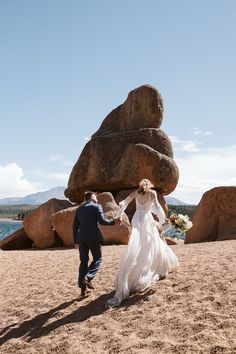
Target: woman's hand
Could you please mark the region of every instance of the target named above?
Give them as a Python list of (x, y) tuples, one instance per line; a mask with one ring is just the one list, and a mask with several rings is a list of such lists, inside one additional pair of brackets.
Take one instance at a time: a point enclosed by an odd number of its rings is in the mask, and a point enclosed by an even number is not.
[(169, 218), (165, 217), (165, 223), (163, 224), (168, 224), (170, 222)]

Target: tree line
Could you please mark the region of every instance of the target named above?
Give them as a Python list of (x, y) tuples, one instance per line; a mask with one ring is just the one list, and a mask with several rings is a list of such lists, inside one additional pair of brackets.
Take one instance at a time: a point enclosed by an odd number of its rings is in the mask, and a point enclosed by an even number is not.
[(168, 216), (169, 216), (174, 213), (179, 214), (188, 215), (190, 219), (191, 218), (193, 213), (196, 208), (196, 205), (174, 205), (168, 204)]
[(19, 220), (23, 220), (24, 216), (28, 215), (31, 212), (36, 208), (39, 207), (36, 205), (0, 205), (0, 218), (6, 218)]

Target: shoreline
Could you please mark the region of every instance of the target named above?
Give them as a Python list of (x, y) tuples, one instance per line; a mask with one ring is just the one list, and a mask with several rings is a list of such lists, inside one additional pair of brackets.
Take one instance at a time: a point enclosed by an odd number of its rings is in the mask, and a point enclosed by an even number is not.
[(20, 220), (9, 218), (0, 218), (0, 222), (21, 222), (22, 224), (22, 220)]

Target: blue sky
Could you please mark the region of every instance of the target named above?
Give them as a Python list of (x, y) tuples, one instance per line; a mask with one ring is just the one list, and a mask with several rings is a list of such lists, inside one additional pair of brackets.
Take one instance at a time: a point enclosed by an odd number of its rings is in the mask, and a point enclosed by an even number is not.
[(190, 203), (197, 203), (205, 191), (217, 185), (236, 185), (236, 141), (235, 137), (236, 47), (236, 2), (232, 0), (161, 0), (89, 0), (85, 1), (75, 0), (0, 0), (0, 116), (1, 122), (0, 145), (0, 197), (21, 196), (60, 185), (66, 185), (71, 170), (88, 138), (97, 130), (106, 115), (125, 100), (129, 91), (145, 83), (155, 86), (164, 98), (165, 114), (162, 128), (172, 140), (176, 161), (180, 170), (180, 181), (172, 195)]

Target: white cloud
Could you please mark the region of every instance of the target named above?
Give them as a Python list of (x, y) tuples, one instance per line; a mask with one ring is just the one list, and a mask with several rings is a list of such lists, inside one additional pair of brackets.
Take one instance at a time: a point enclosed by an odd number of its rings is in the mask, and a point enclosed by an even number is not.
[(206, 131), (204, 132), (199, 129), (200, 128), (195, 127), (193, 129), (193, 134), (195, 135), (199, 135), (208, 136), (213, 134), (214, 133), (210, 131)]
[(194, 204), (199, 202), (203, 193), (214, 187), (221, 186), (236, 186), (236, 145), (235, 145), (223, 148), (211, 148), (203, 150), (200, 152), (183, 157), (176, 157), (175, 160), (179, 168), (180, 174), (180, 178), (176, 190), (171, 194), (175, 197), (185, 202)]
[(49, 160), (51, 162), (60, 164), (64, 166), (71, 166), (69, 167), (73, 166), (73, 162), (69, 160), (63, 155), (54, 155), (50, 157)]
[(170, 139), (174, 147), (175, 152), (176, 151), (189, 152), (197, 152), (200, 150), (198, 146), (199, 145), (202, 143), (192, 140), (182, 140), (174, 136), (171, 136)]
[(24, 196), (28, 194), (34, 193), (39, 191), (40, 186), (27, 180), (24, 176), (23, 169), (14, 162), (13, 162), (3, 166), (0, 165), (0, 198), (16, 197), (20, 197)]

